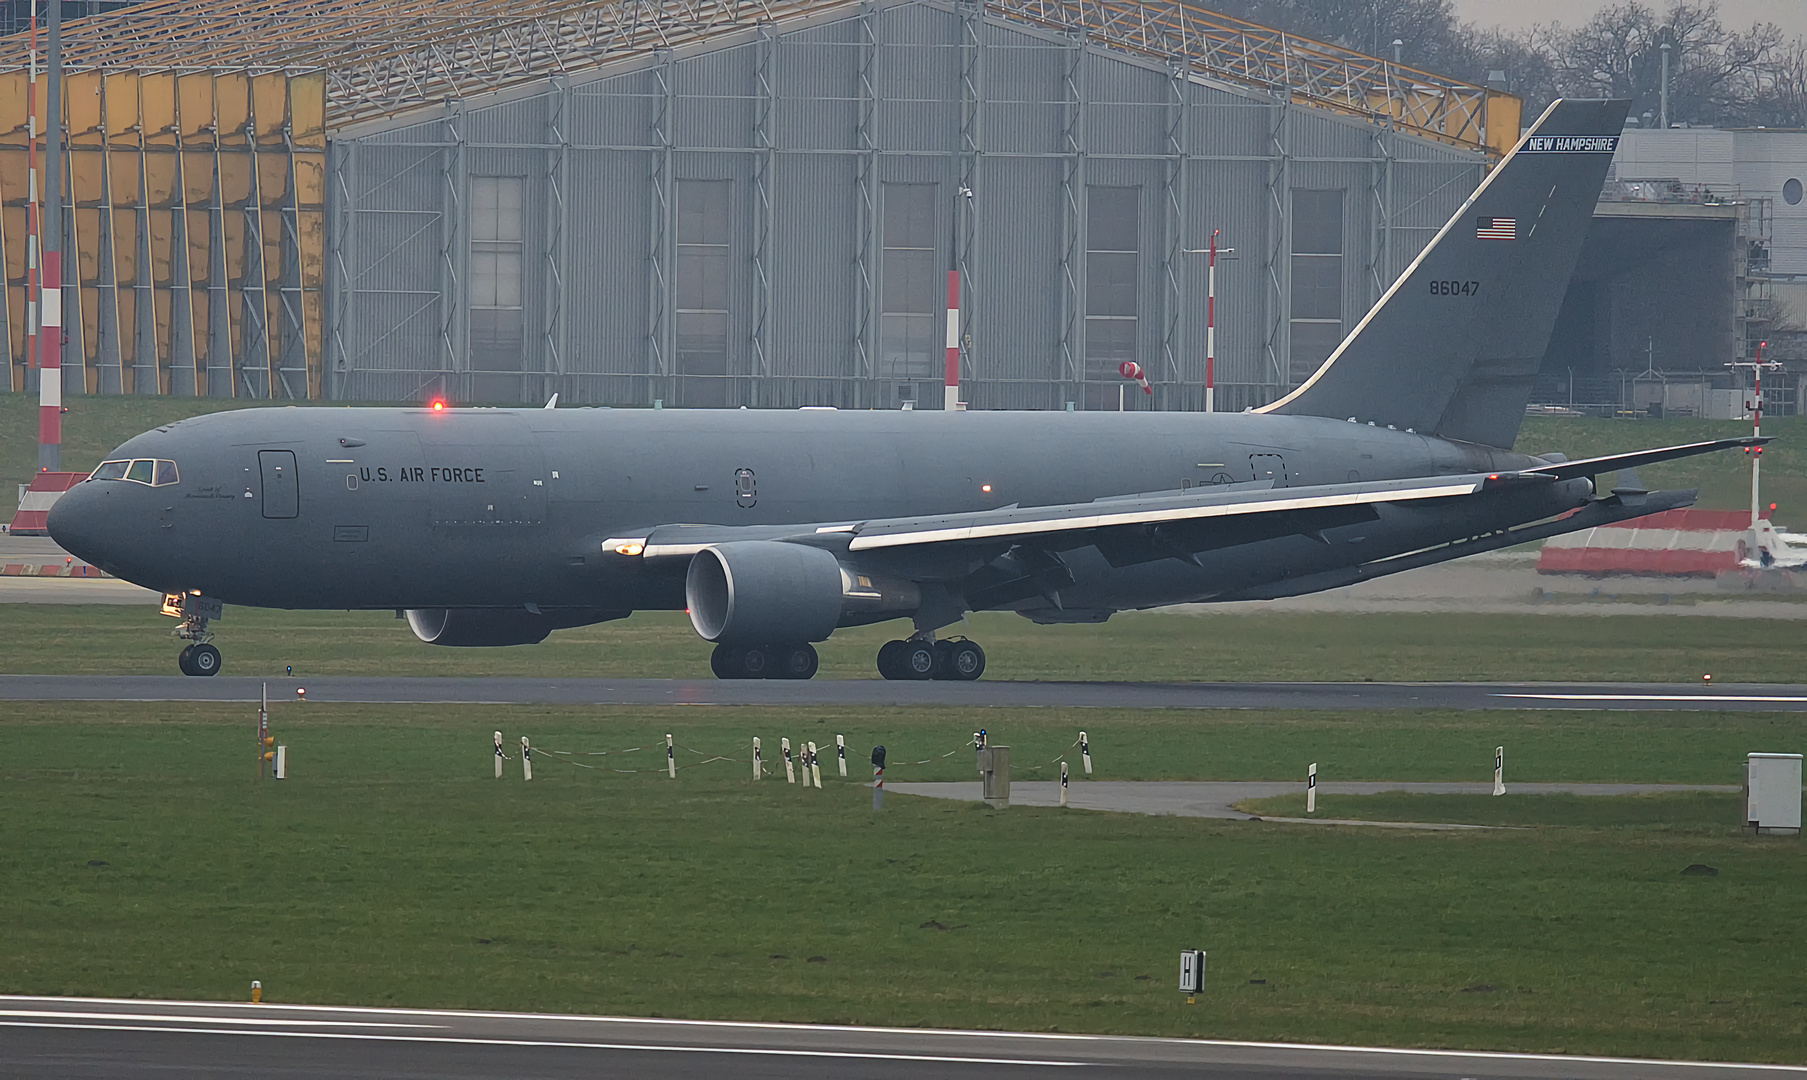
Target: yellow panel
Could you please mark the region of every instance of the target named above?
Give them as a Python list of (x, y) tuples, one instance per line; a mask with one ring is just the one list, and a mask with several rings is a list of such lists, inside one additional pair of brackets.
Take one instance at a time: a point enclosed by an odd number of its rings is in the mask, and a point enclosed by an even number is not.
[(105, 127), (111, 141), (136, 143), (138, 138), (136, 127), (139, 121), (138, 78), (137, 73), (111, 73), (106, 76), (104, 88), (105, 108)]
[(172, 325), (170, 316), (172, 299), (170, 290), (161, 287), (153, 290), (153, 297), (155, 316), (155, 336), (158, 355), (158, 383), (155, 392), (159, 394), (169, 394), (169, 365), (172, 354)]
[(303, 208), (323, 208), (326, 200), (325, 163), (323, 154), (299, 153), (294, 156), (295, 183), (297, 191), (297, 205)]
[[(198, 285), (191, 292), (190, 301), (195, 349), (197, 361), (197, 380), (204, 380), (209, 354), (208, 350), (211, 342), (209, 315), (209, 294)], [(204, 394), (205, 388), (203, 384), (199, 389), (199, 393)]]
[(144, 143), (148, 145), (173, 145), (175, 140), (175, 76), (167, 74), (144, 75), (139, 79), (141, 120)]
[(143, 165), (145, 176), (145, 194), (148, 205), (154, 207), (170, 206), (176, 202), (177, 169), (177, 153), (168, 151), (151, 151), (144, 154)]
[(138, 204), (140, 193), (140, 155), (130, 147), (114, 150), (108, 157), (111, 202), (117, 207), (132, 206)]
[(1487, 105), (1487, 142), (1497, 153), (1504, 154), (1515, 146), (1520, 136), (1524, 101), (1515, 95), (1499, 92), (1490, 92)]
[(76, 205), (97, 205), (105, 199), (104, 186), (106, 163), (104, 151), (98, 149), (71, 149), (67, 156), (70, 185), (73, 191)]
[(323, 345), (323, 297), (320, 292), (309, 290), (302, 294), (304, 335), (307, 357), (308, 396), (316, 400), (322, 395), (321, 361)]
[(303, 146), (324, 150), (326, 143), (324, 115), (325, 110), (326, 76), (324, 72), (292, 77), (289, 84), (291, 119), (291, 137), (297, 146)]
[(27, 215), (24, 207), (7, 206), (0, 210), (0, 232), (4, 233), (5, 242), (4, 261), (6, 281), (23, 280), (26, 270), (26, 231)]
[(309, 290), (322, 288), (324, 279), (324, 253), (325, 213), (314, 210), (299, 210), (296, 215), (299, 246), (301, 287)]
[[(227, 282), (235, 286), (243, 281), (245, 261), (244, 217), (242, 213), (227, 212), (223, 217), (224, 266)], [(238, 309), (235, 301), (231, 309), (235, 314)]]
[(218, 159), (222, 197), (225, 207), (243, 206), (250, 197), (252, 172), (251, 154), (245, 151), (221, 152)]
[(166, 288), (173, 278), (172, 257), (173, 242), (172, 229), (173, 223), (170, 211), (153, 209), (149, 212), (151, 273), (150, 282), (158, 289)]
[(21, 70), (0, 72), (0, 137), (8, 137), (9, 143), (15, 138), (22, 142), (27, 123), (26, 100), (27, 74)]
[(137, 290), (121, 287), (116, 293), (117, 314), (119, 322), (122, 390), (127, 393), (131, 392), (131, 368), (136, 359), (136, 312)]
[(221, 74), (216, 78), (215, 93), (220, 142), (224, 145), (244, 145), (247, 141), (245, 131), (249, 118), (248, 80), (244, 74), (235, 72)]
[(183, 201), (188, 207), (210, 206), (213, 192), (213, 151), (203, 151), (188, 151), (183, 153)]
[(263, 247), (264, 277), (273, 287), (280, 277), (282, 269), (282, 245), (284, 226), (281, 213), (274, 211), (267, 211), (261, 214), (261, 224)]
[(0, 200), (8, 204), (23, 204), (29, 195), (27, 151), (21, 149), (0, 149)]
[(267, 143), (282, 145), (282, 130), (287, 120), (287, 76), (281, 73), (256, 75), (252, 79), (253, 119), (257, 141), (261, 144)]
[(88, 368), (92, 371), (98, 360), (99, 334), (98, 336), (100, 289), (93, 287), (85, 287), (80, 290), (79, 300), (81, 309), (80, 314), (83, 331), (83, 346)]
[(212, 128), (215, 122), (213, 80), (209, 73), (179, 75), (177, 80), (179, 132), (184, 145), (212, 145), (214, 138)]
[(83, 284), (93, 284), (101, 280), (98, 251), (96, 246), (100, 213), (97, 209), (79, 208), (74, 211), (78, 241), (75, 261), (78, 281)]
[(258, 175), (260, 204), (266, 208), (282, 207), (287, 201), (289, 175), (289, 158), (287, 154), (262, 150), (256, 156)]
[(210, 214), (204, 210), (192, 210), (187, 213), (188, 254), (189, 276), (197, 288), (205, 288), (210, 272)]
[(66, 76), (64, 82), (65, 94), (63, 103), (70, 145), (94, 144), (102, 140), (102, 76), (97, 72), (85, 72)]
[[(123, 289), (137, 284), (138, 276), (137, 256), (138, 249), (136, 232), (137, 226), (137, 214), (133, 210), (116, 208), (113, 212), (114, 267), (115, 279)], [(126, 318), (121, 314), (122, 323)]]

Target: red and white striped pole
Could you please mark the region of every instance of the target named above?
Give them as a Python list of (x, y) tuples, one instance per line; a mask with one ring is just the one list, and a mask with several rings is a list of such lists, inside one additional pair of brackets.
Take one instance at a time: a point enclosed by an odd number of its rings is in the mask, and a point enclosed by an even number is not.
[(948, 273), (944, 407), (946, 411), (958, 410), (960, 398), (960, 271), (951, 269)]
[(29, 81), (27, 89), (28, 131), (28, 193), (26, 234), (27, 256), (26, 291), (25, 355), (28, 371), (38, 367), (39, 247), (39, 195), (37, 183), (37, 87), (38, 69), (36, 0), (31, 4), (29, 62)]
[(61, 0), (49, 0), (48, 73), (46, 100), (46, 139), (42, 257), (43, 261), (40, 289), (40, 384), (39, 463), (41, 471), (60, 471), (62, 384), (60, 362), (62, 347), (61, 249), (62, 117)]
[(1213, 229), (1209, 251), (1207, 318), (1207, 350), (1205, 380), (1205, 407), (1207, 412), (1215, 412), (1215, 357), (1216, 353), (1215, 286), (1219, 230)]

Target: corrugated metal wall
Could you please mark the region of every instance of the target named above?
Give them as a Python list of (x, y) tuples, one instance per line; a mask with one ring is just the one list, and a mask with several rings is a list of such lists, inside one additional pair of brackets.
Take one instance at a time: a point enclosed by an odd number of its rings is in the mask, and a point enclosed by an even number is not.
[[(329, 148), (327, 393), (345, 400), (413, 399), (441, 391), (461, 400), (622, 404), (686, 401), (673, 356), (674, 191), (686, 179), (732, 183), (727, 404), (895, 407), (907, 392), (929, 406), (941, 399), (932, 381), (910, 388), (880, 373), (872, 357), (882, 254), (872, 213), (886, 183), (937, 185), (937, 265), (946, 270), (966, 253), (964, 396), (975, 408), (1115, 407), (1116, 381), (1072, 362), (1083, 335), (1084, 186), (1139, 187), (1138, 352), (1158, 387), (1152, 400), (1131, 394), (1130, 407), (1202, 408), (1205, 359), (1205, 259), (1195, 255), (1215, 231), (1236, 256), (1219, 267), (1218, 407), (1238, 409), (1271, 400), (1287, 389), (1290, 251), (1285, 214), (1292, 188), (1344, 190), (1344, 323), (1350, 327), (1480, 181), (1485, 164), (1468, 152), (1311, 110), (1100, 49), (1080, 39), (912, 1), (790, 29), (730, 35), (704, 47), (486, 99), (453, 104), (432, 118), (338, 133)], [(522, 177), (526, 193), (523, 373), (504, 377), (473, 374), (468, 327), (470, 177)], [(962, 208), (961, 178), (970, 177), (974, 195)]]

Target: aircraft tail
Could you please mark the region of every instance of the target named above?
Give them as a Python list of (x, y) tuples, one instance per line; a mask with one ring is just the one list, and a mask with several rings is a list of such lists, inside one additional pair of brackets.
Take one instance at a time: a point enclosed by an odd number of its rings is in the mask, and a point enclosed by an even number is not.
[(1630, 103), (1612, 100), (1559, 100), (1550, 106), (1319, 369), (1295, 391), (1257, 412), (1371, 421), (1456, 440), (1509, 448), (1518, 434), (1528, 397), (1587, 232)]

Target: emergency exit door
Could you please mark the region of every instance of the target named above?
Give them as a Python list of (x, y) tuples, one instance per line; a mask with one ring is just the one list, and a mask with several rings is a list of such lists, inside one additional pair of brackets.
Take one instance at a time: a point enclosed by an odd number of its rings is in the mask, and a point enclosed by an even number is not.
[(294, 518), (298, 516), (298, 485), (294, 452), (282, 450), (263, 450), (258, 452), (263, 491), (262, 513), (265, 518), (278, 519)]

